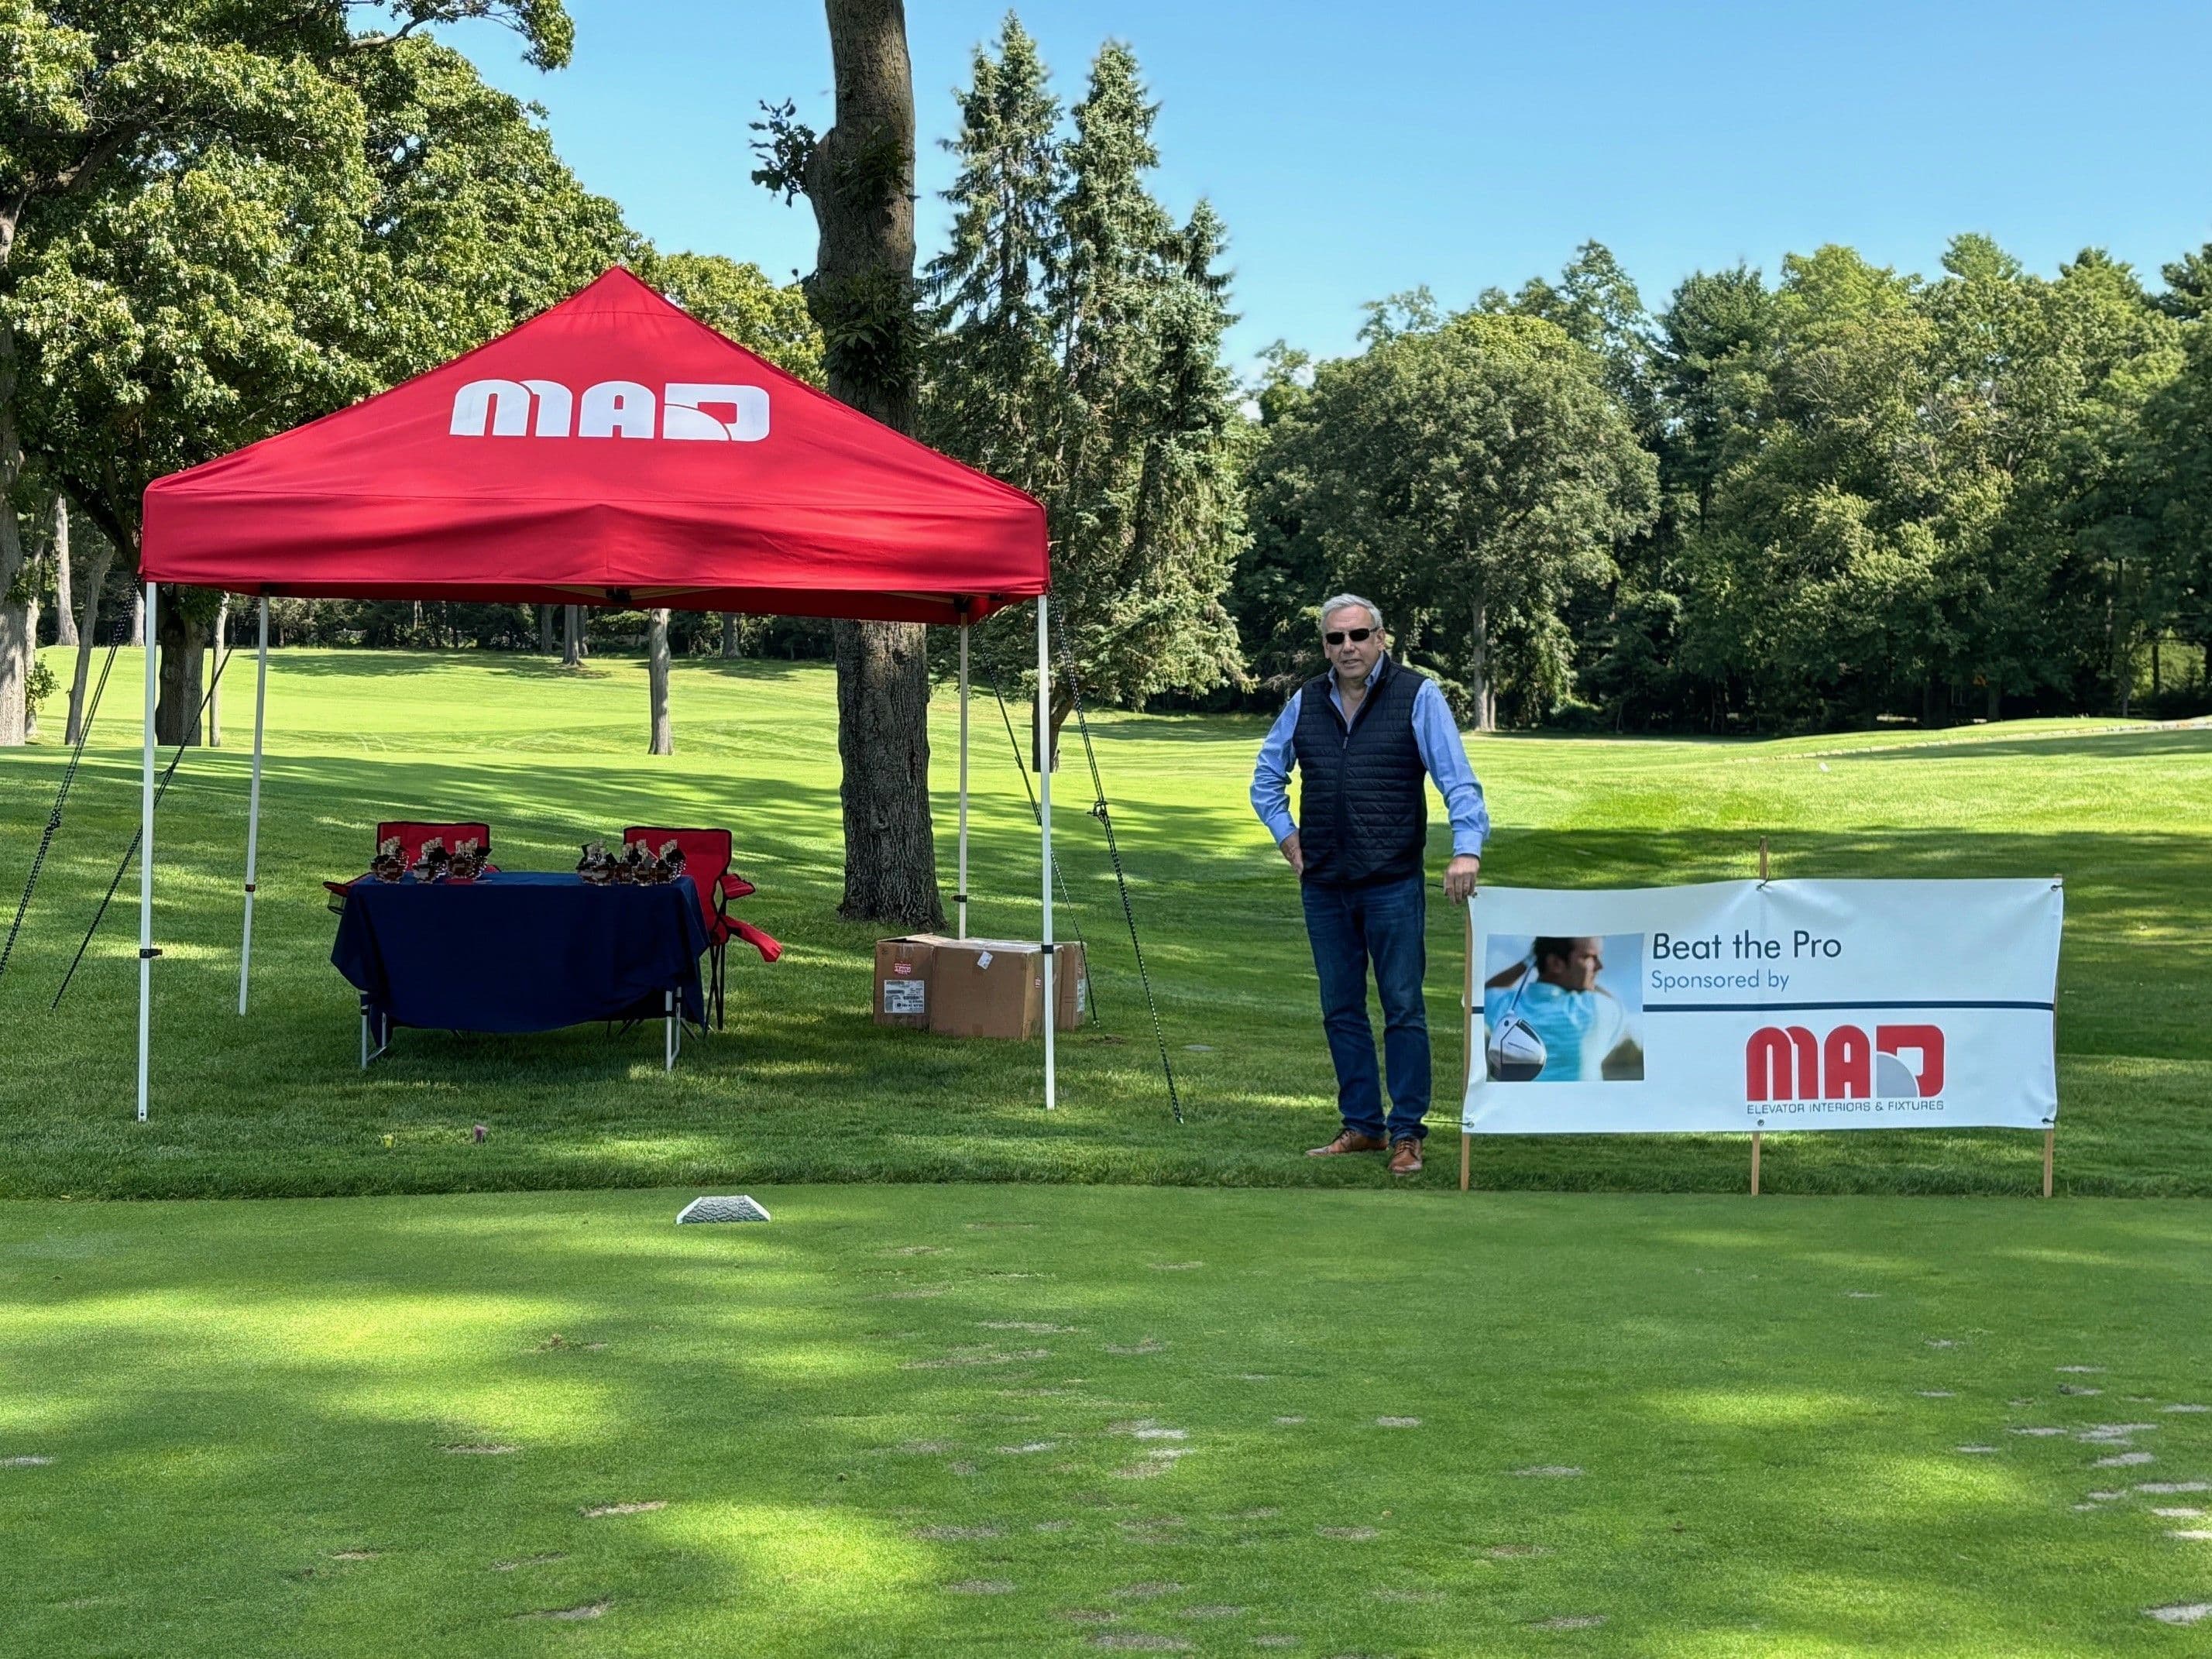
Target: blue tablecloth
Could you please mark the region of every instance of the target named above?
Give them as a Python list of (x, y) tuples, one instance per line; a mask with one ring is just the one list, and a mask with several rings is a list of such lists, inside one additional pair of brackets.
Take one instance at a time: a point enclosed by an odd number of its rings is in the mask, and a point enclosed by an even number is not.
[(349, 890), (332, 952), (332, 963), (368, 1000), (371, 1010), (403, 1026), (504, 1033), (532, 1032), (603, 1020), (663, 1017), (665, 992), (678, 988), (685, 1016), (696, 1023), (704, 1018), (698, 958), (708, 948), (696, 890), (690, 877), (658, 885), (588, 885), (574, 874), (501, 872), (469, 883), (359, 880)]

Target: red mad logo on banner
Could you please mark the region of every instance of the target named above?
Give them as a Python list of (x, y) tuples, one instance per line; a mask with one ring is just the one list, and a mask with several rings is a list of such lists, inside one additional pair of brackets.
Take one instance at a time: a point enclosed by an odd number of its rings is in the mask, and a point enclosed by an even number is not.
[(1805, 1026), (1764, 1027), (1752, 1035), (1746, 1048), (1747, 1099), (1751, 1102), (1931, 1099), (1941, 1096), (1945, 1082), (1945, 1036), (1940, 1026), (1926, 1024), (1876, 1024), (1871, 1036), (1858, 1024), (1838, 1024), (1822, 1038)]

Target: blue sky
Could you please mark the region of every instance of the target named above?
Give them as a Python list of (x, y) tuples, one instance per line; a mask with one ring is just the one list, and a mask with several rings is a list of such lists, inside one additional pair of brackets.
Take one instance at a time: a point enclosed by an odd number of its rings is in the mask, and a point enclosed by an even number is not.
[[(1278, 336), (1324, 356), (1352, 349), (1363, 301), (1425, 283), (1448, 307), (1559, 267), (1586, 237), (1610, 245), (1655, 307), (1688, 271), (1747, 260), (1771, 272), (1782, 254), (1838, 240), (1903, 270), (1932, 271), (1950, 234), (1982, 230), (2040, 270), (2098, 244), (2154, 279), (2160, 264), (2212, 239), (2212, 175), (2202, 117), (2212, 75), (2212, 6), (2154, 3), (1674, 4), (1310, 3), (1308, 0), (1054, 0), (1021, 9), (1068, 102), (1079, 96), (1089, 58), (1109, 34), (1133, 45), (1160, 103), (1158, 193), (1175, 211), (1210, 195), (1229, 224), (1240, 322), (1230, 343), (1240, 364)], [(826, 28), (819, 0), (568, 0), (579, 35), (574, 64), (550, 76), (527, 69), (502, 31), (475, 27), (453, 36), (498, 84), (545, 105), (563, 159), (659, 245), (750, 258), (781, 279), (812, 264), (811, 216), (750, 185), (749, 128), (762, 100), (792, 97), (818, 127), (831, 118)], [(941, 234), (951, 99), (975, 44), (996, 34), (1003, 3), (915, 0), (908, 7), (922, 158), (924, 258)]]

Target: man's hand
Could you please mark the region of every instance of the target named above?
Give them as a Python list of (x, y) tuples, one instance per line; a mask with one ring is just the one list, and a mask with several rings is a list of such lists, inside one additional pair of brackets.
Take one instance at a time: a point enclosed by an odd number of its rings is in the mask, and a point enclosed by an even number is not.
[(1304, 865), (1299, 833), (1295, 830), (1279, 843), (1279, 850), (1294, 872), (1302, 877)]
[(1477, 884), (1480, 863), (1480, 857), (1474, 855), (1455, 855), (1448, 865), (1444, 878), (1444, 892), (1449, 902), (1457, 903), (1466, 901), (1473, 895)]

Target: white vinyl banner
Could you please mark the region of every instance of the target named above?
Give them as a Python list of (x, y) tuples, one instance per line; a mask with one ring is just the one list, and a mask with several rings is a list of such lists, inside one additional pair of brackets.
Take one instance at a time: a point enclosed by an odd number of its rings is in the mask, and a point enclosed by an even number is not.
[(1473, 905), (1474, 1018), (1481, 1042), (1463, 1104), (1462, 1129), (1477, 1133), (1614, 1133), (1948, 1127), (2048, 1127), (2057, 1115), (2052, 1022), (2063, 894), (2056, 881), (2037, 880), (1750, 881), (1629, 890), (1482, 890)]

